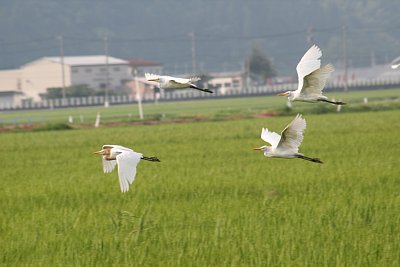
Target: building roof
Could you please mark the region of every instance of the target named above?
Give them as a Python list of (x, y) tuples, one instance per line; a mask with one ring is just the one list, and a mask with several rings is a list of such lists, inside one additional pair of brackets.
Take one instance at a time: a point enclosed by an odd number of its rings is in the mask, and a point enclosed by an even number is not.
[[(104, 65), (106, 62), (106, 56), (104, 55), (95, 55), (91, 56), (65, 56), (64, 59), (64, 64), (66, 65), (75, 66), (79, 66), (100, 65)], [(115, 57), (108, 56), (108, 64), (113, 65), (124, 65), (129, 64), (128, 61), (123, 60)], [(46, 57), (43, 59), (46, 59), (57, 63), (61, 63), (61, 57)]]
[(6, 90), (4, 91), (0, 90), (0, 96), (18, 95), (22, 95), (25, 94), (21, 91), (15, 90)]
[(209, 76), (213, 78), (220, 78), (233, 77), (242, 76), (244, 74), (243, 71), (231, 71), (229, 72), (214, 72), (208, 73), (208, 77)]
[(162, 64), (158, 62), (144, 59), (128, 59), (129, 65), (138, 67), (153, 66), (162, 66)]

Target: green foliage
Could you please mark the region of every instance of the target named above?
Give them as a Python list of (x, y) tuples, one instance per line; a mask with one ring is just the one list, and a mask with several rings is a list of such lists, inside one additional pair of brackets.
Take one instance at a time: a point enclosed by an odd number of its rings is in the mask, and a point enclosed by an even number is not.
[[(77, 85), (75, 86), (65, 87), (66, 93), (66, 97), (83, 97), (95, 95), (97, 94), (97, 90), (92, 89), (85, 85)], [(54, 88), (47, 88), (46, 92), (45, 94), (41, 94), (42, 99), (53, 99), (62, 98), (62, 89), (61, 87), (58, 87)]]
[[(258, 37), (262, 46), (272, 57), (279, 59), (273, 64), (280, 73), (295, 74), (294, 63), (308, 49), (307, 36), (307, 27), (314, 27), (314, 38), (324, 50), (323, 61), (335, 63), (341, 58), (341, 27), (344, 23), (349, 27), (348, 50), (349, 61), (354, 66), (370, 64), (371, 53), (375, 54), (378, 63), (383, 63), (398, 56), (399, 24), (400, 5), (397, 0), (379, 0), (269, 1), (220, 0), (216, 1), (208, 1), (206, 6), (202, 0), (182, 1), (120, 1), (117, 5), (112, 1), (103, 1), (94, 7), (91, 1), (56, 1), (52, 0), (30, 1), (20, 1), (4, 0), (0, 10), (0, 21), (3, 36), (8, 36), (1, 45), (1, 53), (0, 68), (17, 67), (36, 58), (59, 54), (59, 48), (53, 37), (63, 33), (65, 49), (70, 55), (87, 55), (100, 53), (104, 49), (102, 39), (106, 33), (113, 39), (130, 39), (146, 41), (143, 45), (135, 46), (135, 55), (151, 57), (172, 68), (176, 64), (182, 72), (191, 55), (182, 56), (183, 51), (189, 52), (187, 41), (175, 41), (183, 36), (168, 34), (172, 29), (179, 35), (196, 30), (196, 43), (197, 51), (208, 51), (198, 59), (204, 62), (206, 67), (221, 68), (222, 61), (238, 68), (237, 60), (243, 58), (248, 48), (249, 40), (254, 40)], [(132, 46), (123, 42), (114, 42), (110, 53), (122, 58), (132, 58)], [(163, 10), (163, 16), (153, 10)], [(63, 15), (59, 16), (59, 10), (63, 10)], [(194, 9), (197, 12), (186, 12)]]
[(68, 130), (73, 129), (71, 126), (65, 123), (47, 123), (43, 125), (41, 125), (38, 127), (33, 128), (34, 131), (53, 131), (64, 130)]
[[(306, 115), (307, 129), (300, 151), (307, 155), (321, 158), (325, 163), (321, 165), (300, 160), (268, 159), (251, 149), (264, 143), (259, 137), (262, 126), (280, 132), (293, 116), (245, 120), (88, 129), (71, 131), (11, 133), (1, 133), (0, 138), (2, 149), (0, 159), (3, 164), (0, 194), (0, 265), (9, 266), (361, 266), (399, 266), (400, 237), (398, 229), (400, 200), (399, 196), (398, 140), (400, 110), (386, 112)], [(107, 143), (120, 144), (161, 159), (161, 163), (140, 162), (137, 176), (129, 192), (123, 195), (119, 190), (117, 173), (103, 174), (100, 157), (91, 153)]]
[(257, 45), (252, 48), (247, 64), (249, 64), (249, 70), (250, 76), (254, 79), (263, 81), (265, 83), (266, 79), (276, 76), (276, 72), (270, 60), (263, 52), (260, 46), (258, 45)]
[[(325, 103), (323, 104), (314, 104), (294, 102), (291, 110), (286, 107), (286, 99), (282, 97), (272, 96), (258, 96), (256, 97), (200, 100), (173, 102), (145, 103), (143, 106), (145, 120), (169, 121), (182, 118), (186, 119), (203, 117), (206, 120), (216, 120), (229, 119), (229, 117), (255, 115), (262, 113), (275, 114), (295, 114), (300, 112), (319, 114), (323, 112), (336, 113), (336, 106)], [(10, 113), (4, 113), (0, 115), (0, 125), (5, 126), (12, 124), (37, 123), (63, 123), (67, 122), (70, 115), (74, 118), (74, 125), (80, 124), (93, 125), (97, 114), (101, 112), (101, 124), (106, 123), (126, 122), (139, 121), (138, 107), (135, 103), (130, 105), (118, 105), (105, 108), (103, 106), (76, 108), (47, 110), (27, 111), (22, 111)], [(342, 112), (367, 111), (375, 111), (382, 110), (399, 109), (400, 89), (389, 89), (385, 90), (342, 92), (334, 92), (328, 93), (329, 98), (341, 99), (349, 104), (342, 107)], [(369, 100), (368, 105), (363, 104), (363, 100), (366, 96)], [(81, 116), (85, 122), (80, 122)]]

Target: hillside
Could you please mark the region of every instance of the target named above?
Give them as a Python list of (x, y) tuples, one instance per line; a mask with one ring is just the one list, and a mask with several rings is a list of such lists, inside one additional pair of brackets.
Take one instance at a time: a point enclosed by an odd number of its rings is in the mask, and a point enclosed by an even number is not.
[(59, 42), (55, 37), (63, 34), (65, 55), (104, 54), (103, 36), (108, 35), (111, 55), (123, 58), (147, 58), (163, 63), (166, 71), (173, 73), (191, 71), (192, 61), (190, 32), (194, 32), (197, 67), (205, 71), (241, 69), (245, 57), (256, 43), (260, 45), (273, 62), (280, 74), (293, 74), (295, 64), (309, 45), (306, 37), (311, 36), (308, 30), (312, 26), (312, 38), (324, 50), (324, 61), (334, 63), (339, 68), (342, 55), (342, 26), (347, 25), (347, 40), (349, 64), (353, 66), (370, 65), (372, 60), (378, 63), (386, 62), (400, 55), (400, 22), (398, 18), (400, 7), (397, 0), (378, 1), (368, 0), (360, 1), (330, 0), (318, 1), (310, 0), (300, 1), (288, 0), (284, 1), (198, 0), (177, 1), (165, 0), (133, 1), (123, 0), (109, 1), (103, 0), (89, 1), (31, 0), (3, 0), (0, 6), (0, 69), (13, 68), (42, 56), (59, 56)]

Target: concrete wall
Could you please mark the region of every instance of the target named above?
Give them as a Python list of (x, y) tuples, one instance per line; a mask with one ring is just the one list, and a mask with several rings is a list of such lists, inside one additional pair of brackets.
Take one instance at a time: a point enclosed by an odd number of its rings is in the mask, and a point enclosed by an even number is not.
[(23, 93), (22, 93), (18, 91), (2, 91), (4, 92), (0, 92), (0, 109), (7, 109), (14, 108), (18, 106), (21, 106), (22, 102), (22, 98), (24, 97)]
[[(71, 67), (71, 84), (74, 85), (85, 84), (94, 89), (105, 88), (106, 82), (106, 67), (103, 65), (90, 65), (88, 66), (75, 66)], [(131, 80), (132, 78), (130, 74), (130, 67), (127, 65), (118, 65), (110, 64), (108, 67), (108, 75), (109, 89), (113, 89), (122, 87), (127, 80)]]
[(21, 72), (18, 68), (14, 70), (1, 70), (0, 73), (0, 91), (8, 91), (12, 90), (16, 91), (21, 89)]
[(221, 94), (224, 94), (230, 91), (238, 91), (242, 90), (243, 84), (242, 78), (239, 76), (233, 77), (215, 77), (209, 80), (208, 82), (210, 85), (218, 87)]
[[(21, 85), (22, 90), (28, 98), (32, 97), (35, 101), (40, 99), (39, 93), (46, 93), (46, 89), (52, 87), (62, 87), (62, 77), (61, 64), (53, 62), (49, 60), (45, 59), (41, 59), (28, 64), (21, 67), (22, 80)], [(65, 86), (70, 86), (71, 82), (70, 67), (66, 65), (64, 66), (65, 80)]]

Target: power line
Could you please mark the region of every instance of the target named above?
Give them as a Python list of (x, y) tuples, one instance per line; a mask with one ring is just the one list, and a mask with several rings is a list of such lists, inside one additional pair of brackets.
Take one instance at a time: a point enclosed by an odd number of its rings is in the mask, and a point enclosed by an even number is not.
[(197, 73), (196, 66), (197, 68), (196, 63), (196, 56), (195, 39), (195, 33), (193, 32), (192, 31), (189, 35), (191, 39), (191, 47), (192, 63), (192, 73), (195, 74)]
[(64, 67), (65, 69), (64, 62), (64, 53), (63, 36), (61, 36), (63, 35), (57, 36), (58, 41), (59, 39), (60, 49), (61, 72), (62, 82), (62, 98), (65, 99), (66, 97), (65, 79), (65, 74)]
[(42, 42), (54, 40), (54, 37), (50, 38), (35, 39), (24, 41), (8, 42), (1, 42), (2, 46), (9, 46), (22, 45), (36, 43), (40, 43)]
[(104, 46), (105, 60), (106, 76), (105, 93), (105, 97), (104, 106), (107, 107), (109, 106), (108, 96), (109, 80), (109, 50), (108, 41), (108, 37), (106, 34), (103, 39), (104, 41)]

